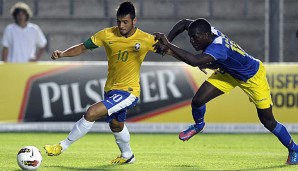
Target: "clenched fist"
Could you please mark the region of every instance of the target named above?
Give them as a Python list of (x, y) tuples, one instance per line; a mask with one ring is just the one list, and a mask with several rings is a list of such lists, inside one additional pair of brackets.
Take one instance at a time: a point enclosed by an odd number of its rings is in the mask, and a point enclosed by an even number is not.
[(54, 60), (58, 59), (59, 58), (63, 57), (63, 51), (57, 50), (55, 50), (52, 54), (51, 58)]

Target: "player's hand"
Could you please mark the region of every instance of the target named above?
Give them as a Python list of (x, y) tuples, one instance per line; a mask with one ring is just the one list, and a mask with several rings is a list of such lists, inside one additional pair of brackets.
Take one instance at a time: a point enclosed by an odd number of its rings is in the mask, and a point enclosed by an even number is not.
[(55, 50), (52, 54), (51, 59), (55, 60), (59, 58), (63, 57), (63, 52), (59, 50)]
[(158, 42), (153, 45), (154, 49), (156, 52), (157, 53), (162, 55), (163, 56), (166, 54), (169, 48), (161, 43), (159, 40)]
[(155, 36), (155, 40), (157, 40), (161, 42), (163, 44), (167, 46), (169, 43), (168, 39), (167, 38), (164, 33), (156, 32), (153, 34)]

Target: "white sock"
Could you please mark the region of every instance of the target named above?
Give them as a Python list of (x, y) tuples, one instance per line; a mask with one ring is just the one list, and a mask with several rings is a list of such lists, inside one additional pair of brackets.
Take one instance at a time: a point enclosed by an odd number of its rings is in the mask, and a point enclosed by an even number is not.
[(120, 132), (113, 132), (116, 142), (121, 152), (121, 156), (128, 159), (129, 158), (132, 156), (132, 151), (129, 143), (130, 141), (130, 135), (128, 130), (126, 126), (124, 124), (124, 127), (122, 131)]
[(94, 122), (90, 122), (85, 119), (84, 116), (78, 121), (77, 121), (73, 127), (72, 131), (71, 131), (66, 139), (60, 142), (60, 144), (62, 147), (62, 151), (64, 151), (73, 143), (85, 135), (92, 127)]

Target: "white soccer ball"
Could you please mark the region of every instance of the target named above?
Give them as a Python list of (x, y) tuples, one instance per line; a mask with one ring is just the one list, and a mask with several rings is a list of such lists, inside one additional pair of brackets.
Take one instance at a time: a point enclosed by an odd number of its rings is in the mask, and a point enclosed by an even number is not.
[(20, 168), (24, 170), (35, 170), (40, 167), (42, 161), (42, 157), (41, 153), (38, 148), (37, 148), (33, 146), (26, 146), (21, 149), (20, 150), (17, 155), (17, 161)]

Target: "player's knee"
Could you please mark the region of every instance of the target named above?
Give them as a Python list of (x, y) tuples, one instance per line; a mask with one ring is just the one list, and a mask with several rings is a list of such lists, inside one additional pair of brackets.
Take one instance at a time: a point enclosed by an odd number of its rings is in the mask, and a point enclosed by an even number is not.
[(200, 107), (205, 104), (203, 102), (200, 98), (195, 98), (195, 96), (192, 100), (192, 106), (199, 107)]
[(113, 125), (114, 126), (110, 126), (111, 131), (114, 132), (121, 132), (122, 130), (123, 129), (119, 126)]
[(111, 121), (109, 124), (110, 128), (112, 132), (121, 132), (122, 131), (124, 127), (124, 123), (122, 122), (117, 122)]
[(96, 109), (92, 106), (90, 106), (87, 111), (85, 115), (85, 119), (89, 121), (94, 121), (100, 118), (100, 116), (96, 111)]

